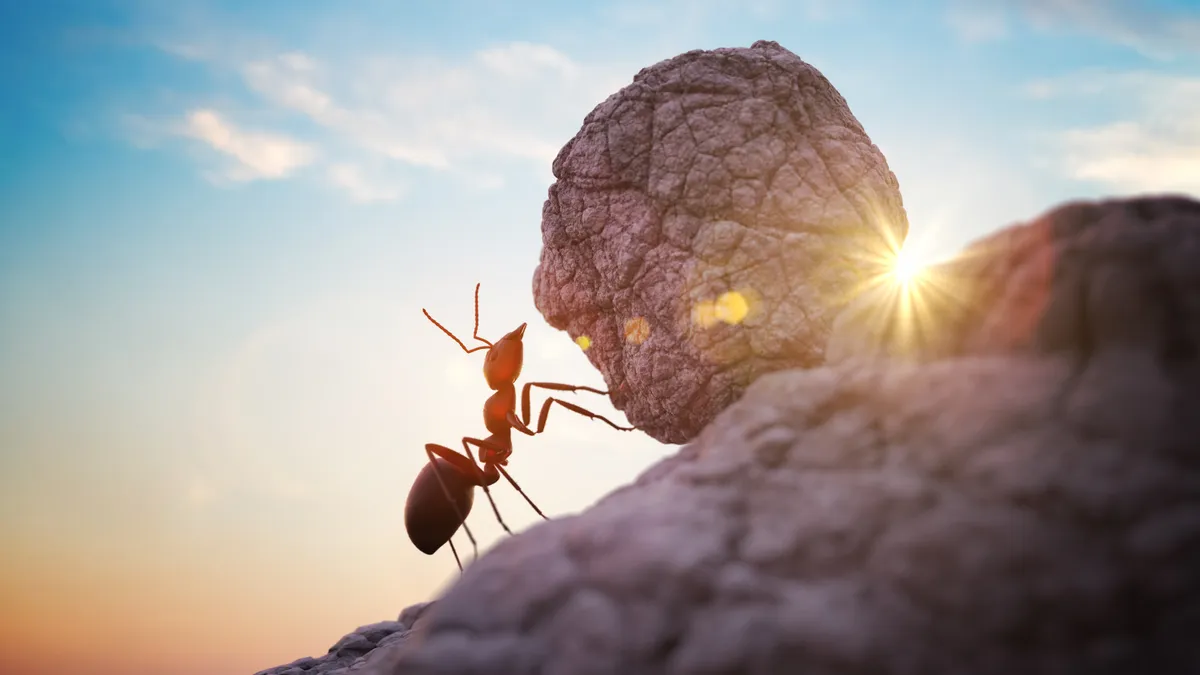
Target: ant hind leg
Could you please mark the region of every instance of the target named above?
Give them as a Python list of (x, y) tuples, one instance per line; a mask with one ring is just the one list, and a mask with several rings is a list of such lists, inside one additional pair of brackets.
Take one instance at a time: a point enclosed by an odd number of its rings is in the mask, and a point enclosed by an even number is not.
[(501, 467), (497, 466), (497, 468), (500, 472), (514, 488), (527, 502), (539, 516), (546, 520), (550, 520), (548, 518), (527, 495), (523, 491), (513, 478)]
[[(460, 521), (463, 529), (472, 545), (474, 558), (478, 558), (478, 550), (477, 543), (466, 522), (465, 516), (459, 511), (458, 506), (447, 488), (441, 473), (441, 469), (435, 459), (435, 450), (439, 451), (438, 455), (449, 461), (454, 457), (462, 458), (448, 448), (434, 444), (426, 444), (426, 451), (429, 461), (434, 468), (435, 476), (447, 501), (451, 505)], [(457, 562), (460, 560), (451, 540), (450, 543)], [(457, 465), (459, 462), (451, 462)], [(459, 561), (460, 571), (462, 567)], [(472, 456), (472, 465), (474, 461)]]
[(460, 571), (460, 576), (463, 572), (463, 565), (451, 538), (448, 542), (455, 559)]
[(496, 504), (488, 489), (485, 485), (483, 489), (490, 503), (497, 520), (502, 527), (509, 535), (513, 534), (512, 530), (507, 525), (501, 516)]
[[(488, 499), (497, 520), (504, 530), (510, 535), (514, 534), (502, 517), (486, 483), (481, 480), (480, 485)], [(476, 461), (469, 444), (473, 443), (481, 448), (499, 449), (481, 440), (468, 437), (464, 437), (462, 443), (468, 457), (474, 462)]]

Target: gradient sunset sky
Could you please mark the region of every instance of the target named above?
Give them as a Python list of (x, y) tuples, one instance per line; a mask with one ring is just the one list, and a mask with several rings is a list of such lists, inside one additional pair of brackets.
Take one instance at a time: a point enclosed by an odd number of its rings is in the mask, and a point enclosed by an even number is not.
[[(629, 82), (638, 69), (687, 50), (775, 40), (821, 70), (842, 93), (899, 178), (918, 257), (941, 257), (988, 232), (1069, 199), (1168, 191), (1200, 195), (1200, 2), (1095, 0), (959, 1), (778, 0), (558, 3), (317, 1), (0, 0), (0, 672), (5, 674), (240, 675), (323, 652), (344, 633), (432, 597), (459, 573), (448, 550), (428, 558), (411, 547), (403, 528), (403, 503), (428, 441), (454, 446), (463, 434), (481, 434), (482, 355), (466, 355), (420, 315), (422, 306), (460, 335), (471, 333), (473, 287), (481, 281), (481, 334), (495, 338), (528, 320), (525, 377), (604, 386), (570, 338), (547, 327), (532, 305), (531, 276), (540, 252), (540, 216), (553, 158), (595, 104)], [(548, 515), (576, 513), (675, 449), (559, 411), (542, 437), (519, 441), (510, 471)], [(494, 492), (511, 526), (526, 527), (538, 518), (504, 485)], [(471, 522), (485, 546), (501, 534), (481, 497)], [(603, 399), (583, 394), (579, 403), (623, 421)]]

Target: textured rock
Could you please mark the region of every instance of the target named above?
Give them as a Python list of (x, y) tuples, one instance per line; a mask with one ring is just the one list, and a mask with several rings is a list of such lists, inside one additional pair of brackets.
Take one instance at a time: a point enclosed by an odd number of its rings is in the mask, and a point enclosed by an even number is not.
[(1073, 205), (986, 240), (967, 266), (974, 300), (941, 328), (954, 331), (910, 361), (848, 358), (837, 365), (763, 375), (690, 444), (579, 516), (543, 523), (501, 543), (474, 564), (426, 616), (422, 634), (397, 655), (390, 673), (598, 673), (1111, 674), (1200, 673), (1200, 377), (1200, 203), (1161, 199)]
[(417, 631), (431, 603), (419, 603), (404, 610), (396, 621), (385, 621), (360, 627), (339, 640), (321, 658), (305, 657), (286, 665), (259, 671), (256, 675), (359, 675), (391, 675), (399, 655), (406, 647), (411, 636)]
[(659, 441), (682, 444), (693, 437), (763, 372), (822, 364), (831, 321), (866, 277), (873, 275), (906, 236), (908, 225), (895, 177), (837, 90), (814, 68), (774, 42), (757, 42), (750, 48), (689, 52), (642, 70), (629, 85), (595, 108), (553, 163), (556, 180), (542, 211), (543, 252), (533, 283), (535, 304), (550, 325), (591, 342), (586, 355), (605, 377), (613, 402), (635, 425)]

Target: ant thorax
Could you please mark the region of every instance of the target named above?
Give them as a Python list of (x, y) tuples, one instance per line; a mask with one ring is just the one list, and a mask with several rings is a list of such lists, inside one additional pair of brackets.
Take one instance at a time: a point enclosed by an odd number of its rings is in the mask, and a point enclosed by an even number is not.
[(483, 414), (485, 426), (491, 434), (506, 439), (511, 438), (511, 426), (507, 419), (508, 413), (516, 411), (516, 391), (514, 385), (510, 384), (502, 387), (489, 397), (483, 406)]

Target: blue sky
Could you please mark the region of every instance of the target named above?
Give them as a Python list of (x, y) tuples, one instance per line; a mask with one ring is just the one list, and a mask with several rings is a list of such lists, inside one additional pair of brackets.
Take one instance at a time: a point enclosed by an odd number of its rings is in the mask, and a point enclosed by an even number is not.
[[(486, 389), (474, 361), (423, 320), (421, 306), (461, 333), (470, 331), (471, 289), (482, 281), (482, 334), (498, 336), (529, 320), (527, 376), (596, 385), (602, 381), (566, 336), (544, 327), (531, 302), (531, 276), (540, 251), (540, 217), (554, 155), (590, 110), (643, 67), (686, 50), (776, 40), (821, 70), (836, 85), (897, 174), (911, 222), (910, 244), (925, 258), (946, 255), (986, 233), (1069, 199), (1147, 192), (1200, 192), (1200, 2), (1051, 0), (890, 2), (854, 0), (551, 3), (346, 1), (168, 2), (98, 0), (0, 3), (0, 538), (11, 544), (0, 559), (0, 607), (41, 607), (46, 617), (22, 622), (21, 644), (53, 643), (60, 625), (51, 616), (89, 601), (99, 646), (74, 656), (102, 660), (103, 639), (167, 641), (165, 630), (184, 629), (227, 661), (199, 663), (197, 672), (252, 670), (324, 650), (340, 633), (429, 597), (456, 574), (452, 560), (413, 552), (403, 532), (402, 501), (423, 457), (421, 445), (476, 433)], [(512, 472), (548, 514), (571, 514), (629, 479), (672, 448), (564, 416), (514, 454)], [(182, 642), (123, 672), (155, 672), (191, 647)], [(497, 495), (513, 525), (535, 523), (518, 496)], [(500, 535), (483, 510), (471, 519), (485, 543)], [(105, 622), (103, 610), (160, 617), (154, 621)]]

